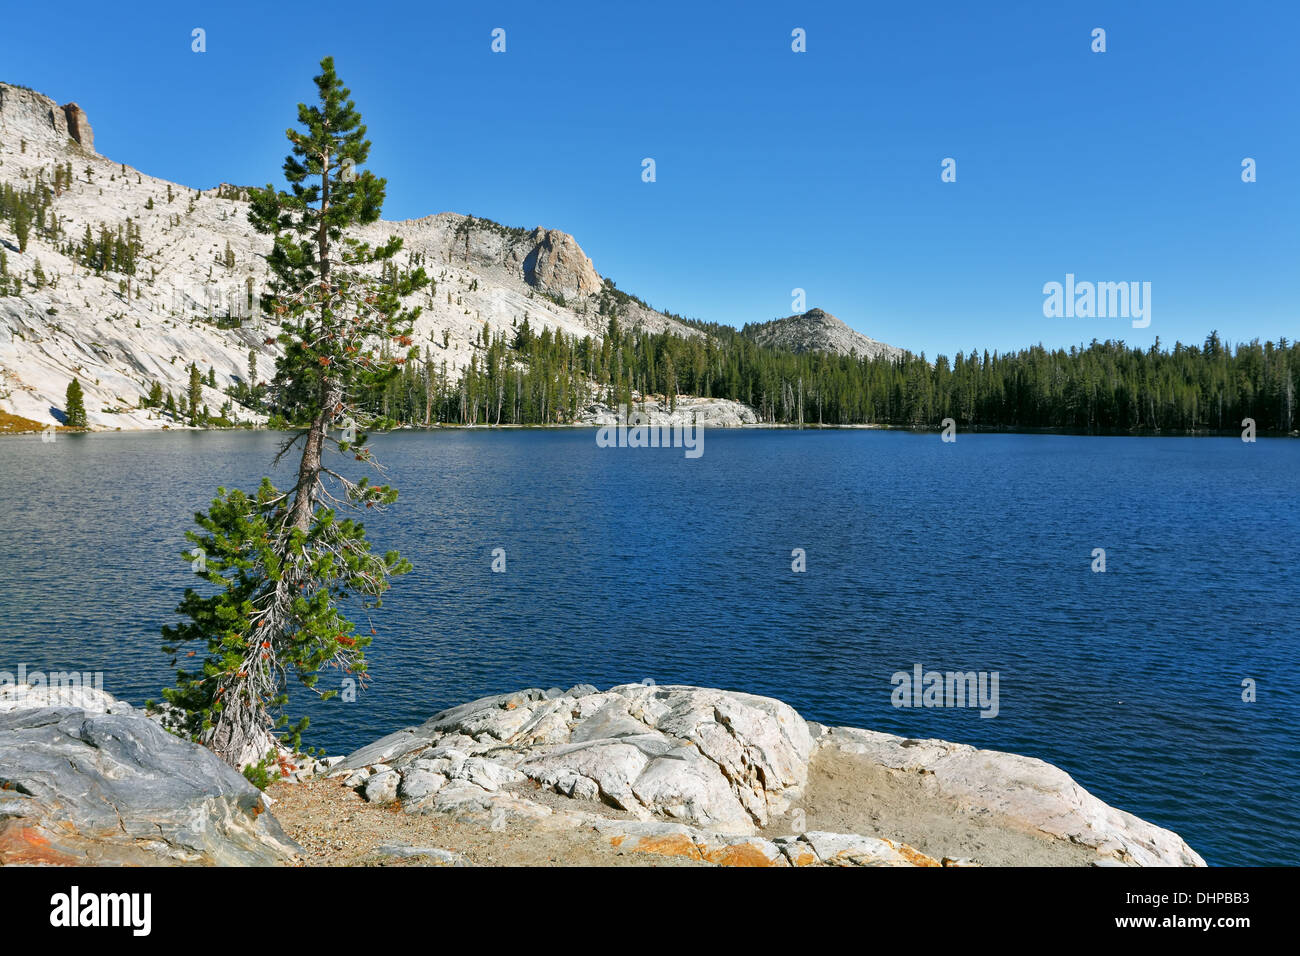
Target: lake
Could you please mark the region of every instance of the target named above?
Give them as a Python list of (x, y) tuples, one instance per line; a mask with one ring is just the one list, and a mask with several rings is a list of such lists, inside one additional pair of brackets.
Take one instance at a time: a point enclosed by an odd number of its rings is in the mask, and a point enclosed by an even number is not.
[[(306, 741), (337, 754), (477, 696), (523, 688), (652, 681), (714, 686), (780, 697), (810, 719), (1018, 752), (1056, 763), (1103, 800), (1178, 832), (1212, 864), (1300, 864), (1300, 653), (1296, 572), (1300, 538), (1300, 441), (960, 434), (956, 443), (902, 431), (709, 430), (701, 457), (688, 459), (680, 448), (598, 448), (593, 430), (444, 431), (379, 435), (373, 448), (403, 495), (395, 509), (366, 521), (375, 550), (397, 548), (415, 565), (373, 615), (372, 684), (355, 702), (299, 700), (313, 720)], [(157, 636), (193, 577), (180, 555), (193, 512), (207, 507), (218, 486), (254, 488), (264, 472), (288, 485), (290, 469), (269, 470), (278, 434), (217, 432), (62, 435), (50, 445), (33, 436), (0, 439), (0, 669), (103, 671), (106, 690), (140, 705), (173, 677)], [(926, 670), (998, 673), (998, 714), (989, 720), (975, 707), (894, 707), (891, 676)], [(1257, 701), (1242, 701), (1244, 679), (1256, 680)], [(505, 572), (490, 570), (497, 548), (505, 551)], [(1097, 548), (1105, 550), (1105, 573), (1092, 571)], [(803, 549), (804, 572), (792, 571), (794, 549)]]

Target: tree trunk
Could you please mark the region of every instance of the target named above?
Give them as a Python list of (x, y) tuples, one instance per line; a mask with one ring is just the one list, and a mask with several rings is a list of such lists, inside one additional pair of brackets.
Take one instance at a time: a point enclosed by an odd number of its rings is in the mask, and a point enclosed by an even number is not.
[[(291, 526), (303, 532), (308, 531), (314, 511), (317, 484), (322, 464), (322, 455), (326, 431), (335, 413), (335, 407), (341, 395), (339, 388), (327, 377), (322, 381), (319, 394), (320, 404), (312, 421), (302, 456), (290, 520)], [(317, 234), (320, 284), (328, 288), (331, 273), (329, 233), (326, 215), (330, 205), (330, 156), (327, 150), (322, 156), (320, 221)], [(329, 322), (328, 310), (324, 298), (321, 305), (321, 334), (323, 335)]]
[(309, 430), (301, 459), (290, 519), (290, 526), (304, 532), (309, 529), (315, 508), (317, 487), (322, 467), (322, 456), (326, 434), (342, 396), (341, 389), (335, 381), (326, 378), (321, 385), (321, 406), (313, 420)]
[(254, 706), (246, 697), (246, 693), (237, 690), (225, 699), (223, 708), (214, 727), (203, 735), (203, 743), (227, 764), (237, 769), (256, 763), (265, 758), (270, 751), (278, 749), (278, 742), (269, 729), (265, 712), (260, 705)]

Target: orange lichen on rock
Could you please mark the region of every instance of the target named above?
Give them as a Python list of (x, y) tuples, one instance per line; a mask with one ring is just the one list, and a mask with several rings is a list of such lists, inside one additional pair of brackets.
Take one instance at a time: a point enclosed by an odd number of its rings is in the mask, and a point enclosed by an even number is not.
[(768, 867), (780, 865), (781, 860), (771, 858), (758, 847), (751, 843), (737, 843), (737, 844), (710, 849), (702, 853), (703, 859), (721, 866), (748, 867)]
[[(639, 836), (627, 848), (633, 852), (656, 854), (666, 856), (678, 856), (696, 860), (704, 859), (699, 849), (691, 838), (685, 834), (670, 834), (661, 836)], [(613, 846), (622, 846), (624, 837), (616, 837), (610, 840)]]
[(906, 844), (896, 843), (887, 839), (883, 841), (891, 847), (914, 866), (927, 867), (941, 867), (942, 863)]
[(792, 865), (798, 867), (814, 865), (819, 862), (817, 857), (808, 847), (801, 845), (797, 845), (789, 850), (789, 859)]
[(12, 819), (0, 831), (0, 866), (11, 865), (53, 865), (62, 866), (77, 865), (83, 861), (54, 848), (41, 829)]

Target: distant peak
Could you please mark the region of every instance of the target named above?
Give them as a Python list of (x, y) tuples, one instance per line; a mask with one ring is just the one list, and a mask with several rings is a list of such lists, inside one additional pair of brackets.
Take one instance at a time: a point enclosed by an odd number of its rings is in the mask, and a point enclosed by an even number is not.
[(820, 308), (815, 307), (804, 312), (754, 325), (747, 325), (742, 333), (758, 344), (795, 352), (809, 352), (816, 351), (867, 358), (882, 356), (897, 359), (905, 353), (903, 349), (880, 342), (854, 330), (837, 317)]

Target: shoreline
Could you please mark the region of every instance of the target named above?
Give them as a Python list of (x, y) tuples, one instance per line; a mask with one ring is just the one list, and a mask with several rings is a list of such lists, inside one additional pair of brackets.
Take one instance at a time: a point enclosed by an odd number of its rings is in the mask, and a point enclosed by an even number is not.
[[(1241, 438), (1241, 429), (1117, 429), (1085, 430), (1054, 426), (1024, 427), (969, 425), (958, 427), (957, 434), (990, 434), (1101, 437), (1160, 438)], [(696, 424), (696, 428), (719, 431), (892, 431), (931, 434), (941, 431), (941, 426), (913, 426), (882, 423), (827, 424), (823, 423), (743, 423), (735, 425), (718, 425)], [(369, 433), (376, 436), (402, 432), (558, 430), (598, 430), (607, 424), (589, 422), (575, 423), (472, 424), (438, 423), (427, 425), (402, 425)], [(201, 427), (182, 425), (153, 428), (93, 428), (79, 429), (56, 424), (55, 433), (66, 435), (92, 435), (219, 432), (271, 432), (289, 434), (302, 429), (258, 426)], [(0, 437), (41, 436), (48, 425), (24, 430), (0, 428)], [(1259, 428), (1256, 438), (1300, 438), (1300, 430), (1287, 431)]]
[(0, 753), (11, 786), (0, 828), (0, 864), (105, 865), (548, 865), (887, 866), (906, 867), (1053, 866), (1204, 867), (1207, 863), (1178, 834), (1104, 803), (1057, 766), (1035, 758), (935, 739), (918, 739), (809, 721), (779, 699), (691, 685), (623, 684), (602, 691), (585, 684), (563, 690), (534, 688), (482, 698), (438, 712), (418, 726), (397, 730), (341, 758), (283, 754), (282, 775), (262, 792), (208, 750), (164, 731), (159, 714), (141, 711), (103, 691), (18, 685), (0, 691)]

